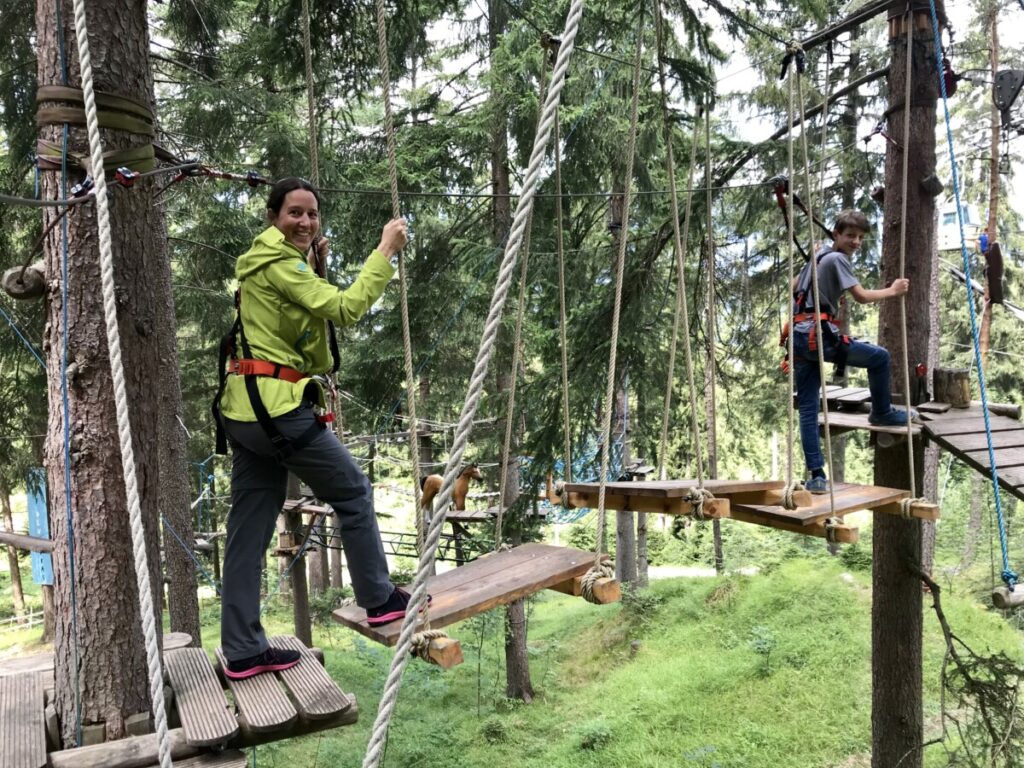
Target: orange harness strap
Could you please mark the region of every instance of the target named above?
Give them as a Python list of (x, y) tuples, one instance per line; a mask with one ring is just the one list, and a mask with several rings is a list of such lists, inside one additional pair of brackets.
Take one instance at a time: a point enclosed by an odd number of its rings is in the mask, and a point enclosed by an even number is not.
[(284, 380), (294, 384), (309, 376), (295, 369), (268, 361), (253, 359), (231, 359), (228, 363), (227, 372), (231, 374), (265, 376)]

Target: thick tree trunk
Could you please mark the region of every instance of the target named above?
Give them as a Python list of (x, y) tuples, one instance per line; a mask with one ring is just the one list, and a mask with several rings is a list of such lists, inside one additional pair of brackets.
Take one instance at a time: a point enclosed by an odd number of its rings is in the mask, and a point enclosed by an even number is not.
[[(108, 740), (126, 735), (125, 718), (150, 710), (146, 661), (134, 567), (101, 297), (95, 205), (80, 205), (67, 213), (67, 306), (56, 281), (49, 284), (46, 338), (49, 414), (46, 466), (53, 508), (56, 688), (55, 701), (65, 745), (74, 744), (76, 727), (76, 694), (80, 694), (81, 723), (102, 725)], [(121, 347), (154, 602), (159, 607), (159, 562), (157, 517), (158, 467), (157, 458), (159, 371), (152, 358), (161, 318), (154, 310), (153, 276), (163, 252), (147, 247), (167, 237), (153, 202), (154, 183), (142, 181), (129, 193), (111, 195), (111, 220)], [(94, 0), (87, 11), (96, 88), (152, 106), (153, 98), (145, 4)], [(64, 85), (60, 49), (67, 51), (67, 86), (81, 86), (71, 2), (61, 0), (62, 46), (59, 42), (56, 8), (50, 0), (39, 0), (36, 11), (39, 85)], [(46, 238), (45, 255), (47, 274), (62, 274), (62, 224)], [(106, 151), (141, 145), (147, 139), (116, 130), (102, 131)], [(48, 172), (43, 175), (43, 197), (65, 197), (59, 173)], [(69, 151), (89, 155), (84, 129), (72, 126), (68, 132)], [(40, 137), (61, 146), (62, 126), (43, 126)], [(68, 543), (66, 502), (72, 512), (73, 571)], [(68, 485), (65, 479), (64, 429), (70, 434)], [(68, 172), (68, 187), (84, 179), (84, 172), (74, 168)], [(69, 374), (61, 380), (65, 335)], [(65, 420), (62, 392), (66, 387), (69, 414)], [(45, 223), (52, 222), (57, 209), (47, 209)]]
[[(636, 584), (638, 575), (637, 570), (635, 519), (633, 511), (616, 511), (616, 554), (615, 559), (616, 577), (623, 585)], [(622, 469), (632, 461), (628, 433), (627, 399), (628, 395), (625, 383), (627, 377), (623, 376), (616, 387), (611, 433), (613, 444), (616, 435), (622, 442)]]
[[(911, 281), (906, 303), (909, 376), (917, 363), (928, 360), (931, 327), (927, 304), (934, 262), (934, 201), (918, 183), (935, 171), (935, 129), (937, 88), (934, 45), (927, 6), (913, 15), (914, 55), (911, 63), (906, 58), (908, 23), (901, 6), (890, 20), (891, 63), (888, 100), (894, 108), (888, 127), (890, 135), (902, 145), (905, 120), (910, 120), (910, 146), (907, 191), (907, 219), (901, 221), (903, 153), (890, 144), (887, 149), (885, 211), (882, 266), (884, 284), (888, 285), (899, 276), (900, 226), (906, 225), (906, 275)], [(879, 514), (874, 521), (873, 549), (872, 660), (872, 765), (876, 768), (919, 768), (922, 764), (923, 717), (922, 700), (922, 585), (915, 572), (922, 564), (920, 521)], [(899, 300), (889, 300), (880, 304), (879, 342), (892, 353), (894, 388), (901, 392), (904, 378)], [(909, 489), (911, 483), (906, 444), (898, 444), (890, 448), (875, 448), (875, 484)], [(916, 488), (923, 488), (923, 452), (919, 441), (915, 452)], [(903, 103), (907, 74), (912, 71), (912, 97), (909, 105)]]
[[(19, 563), (17, 548), (12, 545), (7, 545), (6, 549), (10, 576), (12, 585), (12, 595), (13, 607), (16, 615), (21, 615), (25, 609), (24, 595)], [(10, 488), (6, 477), (0, 470), (0, 508), (2, 508), (2, 516), (3, 528), (10, 532), (14, 532), (13, 516), (10, 501)]]

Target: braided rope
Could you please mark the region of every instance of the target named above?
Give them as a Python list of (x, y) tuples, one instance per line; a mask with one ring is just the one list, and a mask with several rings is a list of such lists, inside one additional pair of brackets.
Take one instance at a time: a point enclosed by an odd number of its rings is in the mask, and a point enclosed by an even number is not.
[(572, 482), (571, 431), (569, 398), (567, 324), (565, 273), (565, 258), (564, 254), (561, 167), (560, 136), (560, 121), (556, 111), (554, 131), (555, 190), (556, 208), (556, 248), (558, 260), (559, 297), (560, 319), (559, 327), (560, 343), (562, 396), (564, 455), (564, 482)]
[[(666, 459), (676, 355), (681, 319), (685, 318), (689, 324), (689, 316), (685, 270), (685, 258), (688, 242), (693, 192), (693, 182), (699, 122), (694, 119), (686, 189), (685, 218), (681, 235), (671, 126), (668, 109), (666, 77), (663, 52), (663, 30), (660, 0), (656, 0), (655, 4), (660, 88), (664, 127), (664, 140), (666, 147), (666, 167), (669, 183), (672, 221), (677, 275), (675, 312), (670, 345), (665, 399), (663, 411), (659, 448), (659, 478), (664, 481), (667, 477), (667, 464)], [(703, 488), (704, 482), (696, 387), (694, 378), (692, 349), (689, 332), (683, 335), (690, 407), (692, 443), (695, 452), (698, 485)]]
[(302, 0), (302, 28), (304, 49), (307, 107), (308, 133), (312, 184), (319, 189), (320, 183), (317, 128), (315, 106), (315, 100), (314, 77), (312, 59), (312, 47), (310, 23), (310, 11), (309, 0)]
[[(414, 501), (417, 523), (417, 548), (422, 552), (425, 542), (426, 516), (430, 510), (420, 510), (419, 445), (416, 412), (415, 379), (412, 355), (411, 331), (409, 319), (407, 270), (404, 251), (399, 253), (398, 263), (405, 377)], [(378, 45), (378, 57), (381, 74), (381, 84), (383, 100), (389, 186), (393, 219), (401, 216), (398, 188), (397, 157), (396, 141), (390, 91), (391, 86), (387, 34), (387, 14), (384, 0), (376, 0), (376, 18)]]
[(710, 98), (707, 98), (704, 106), (706, 206), (707, 268), (707, 339), (708, 345), (705, 375), (706, 379), (706, 395), (705, 399), (706, 423), (709, 444), (708, 455), (708, 474), (713, 479), (717, 478), (717, 362), (716, 358), (717, 324), (715, 305), (715, 264), (716, 250), (713, 220), (713, 188), (711, 150), (711, 105)]
[(433, 659), (429, 656), (430, 644), (434, 639), (448, 638), (448, 634), (444, 630), (436, 629), (426, 629), (416, 633), (412, 637), (410, 648), (410, 653), (420, 659), (431, 663), (435, 663)]
[(782, 490), (782, 507), (788, 510), (794, 510), (798, 508), (794, 496), (796, 492), (805, 490), (804, 483), (797, 481), (787, 485)]
[(611, 417), (614, 403), (617, 351), (627, 239), (637, 132), (641, 61), (643, 47), (642, 32), (643, 5), (638, 16), (638, 29), (633, 72), (629, 130), (626, 152), (626, 170), (622, 220), (618, 241), (614, 301), (606, 389), (604, 401), (598, 507), (597, 531), (595, 545), (595, 564), (599, 564), (603, 557), (606, 517), (605, 509), (607, 477), (610, 460), (609, 452), (611, 439)]
[(103, 171), (103, 148), (99, 130), (84, 0), (73, 0), (75, 26), (87, 123), (87, 129), (94, 180), (99, 239), (102, 296), (123, 472), (129, 513), (141, 620), (145, 643), (150, 690), (158, 741), (158, 751), (161, 768), (172, 768), (171, 751), (163, 693), (163, 676), (158, 642), (156, 610), (153, 601), (134, 454), (118, 323), (113, 270), (112, 236), (105, 175)]
[[(901, 211), (900, 228), (899, 273), (900, 279), (906, 276), (907, 220), (910, 141), (910, 113), (912, 90), (913, 52), (913, 11), (908, 9), (907, 20), (906, 77), (903, 115), (904, 129), (903, 133)], [(917, 496), (913, 432), (912, 421), (910, 417), (911, 398), (907, 325), (906, 294), (901, 294), (899, 298), (902, 374), (905, 397), (907, 449), (911, 497)]]
[(910, 497), (899, 500), (900, 511), (900, 515), (903, 519), (908, 520), (913, 519), (912, 507), (917, 504), (927, 503), (927, 499), (922, 497)]
[(615, 567), (610, 561), (606, 560), (592, 566), (582, 578), (581, 583), (581, 596), (589, 602), (597, 604), (600, 603), (594, 593), (594, 588), (600, 579), (613, 579), (615, 576)]
[[(803, 90), (803, 77), (797, 67), (796, 82), (800, 113), (801, 142), (803, 161), (803, 172), (807, 198), (807, 213), (811, 262), (812, 291), (815, 318), (821, 316), (818, 266), (814, 246), (814, 213), (806, 123), (806, 108)], [(815, 319), (815, 332), (818, 333), (817, 356), (824, 427), (824, 444), (829, 477), (828, 488), (831, 515), (835, 516), (835, 501), (834, 478), (829, 411), (827, 399), (827, 381), (825, 373), (824, 346), (819, 321)]]
[(503, 308), (510, 287), (517, 254), (521, 244), (527, 216), (534, 200), (547, 145), (551, 135), (556, 111), (583, 10), (583, 0), (573, 0), (568, 13), (566, 25), (538, 129), (507, 244), (505, 248), (466, 399), (456, 430), (438, 501), (440, 512), (432, 520), (426, 535), (411, 593), (410, 601), (384, 688), (362, 768), (376, 768), (380, 763), (389, 724), (396, 704), (403, 671), (408, 661), (417, 610), (426, 600), (426, 584), (447, 514), (446, 510), (479, 403)]
[(838, 544), (838, 528), (843, 524), (843, 520), (836, 516), (828, 517), (824, 522), (825, 540), (830, 544)]
[(705, 503), (715, 499), (714, 495), (706, 488), (696, 487), (688, 489), (687, 493), (682, 497), (684, 501), (692, 505), (693, 509), (692, 514), (695, 518), (702, 521), (706, 520), (708, 516), (704, 509)]

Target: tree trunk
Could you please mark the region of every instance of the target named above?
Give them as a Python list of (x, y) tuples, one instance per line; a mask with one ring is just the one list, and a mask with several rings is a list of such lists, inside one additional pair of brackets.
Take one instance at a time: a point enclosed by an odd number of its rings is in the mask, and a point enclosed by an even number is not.
[[(890, 143), (887, 148), (882, 268), (885, 286), (898, 277), (901, 224), (906, 226), (906, 273), (912, 280), (906, 299), (909, 376), (917, 362), (928, 360), (931, 326), (927, 304), (934, 262), (934, 201), (918, 182), (935, 172), (935, 103), (937, 96), (935, 53), (928, 7), (913, 16), (914, 60), (908, 63), (906, 52), (908, 22), (901, 9), (892, 11), (889, 24), (892, 59), (889, 82), (889, 101), (895, 108), (889, 119), (889, 134), (903, 145), (905, 119), (910, 119), (910, 132), (906, 222), (901, 221), (903, 153)], [(877, 768), (919, 768), (922, 764), (923, 719), (922, 702), (922, 584), (915, 572), (922, 564), (920, 521), (879, 514), (874, 519), (873, 551), (874, 559), (872, 602), (872, 767)], [(880, 304), (879, 342), (892, 353), (894, 384), (902, 391), (904, 379), (899, 301), (894, 299)], [(900, 444), (889, 448), (876, 447), (874, 481), (881, 486), (908, 488), (911, 480), (906, 445)], [(923, 488), (923, 451), (918, 440), (915, 452), (915, 487)], [(907, 73), (912, 72), (912, 96), (910, 105), (903, 104)]]
[[(616, 511), (616, 554), (615, 559), (616, 577), (623, 585), (636, 584), (638, 575), (637, 568), (635, 522), (633, 511)], [(628, 436), (628, 429), (626, 376), (622, 376), (616, 389), (611, 432), (612, 440), (617, 434), (622, 444), (621, 469), (625, 468), (632, 460)]]
[[(998, 227), (998, 211), (1000, 192), (1000, 175), (999, 171), (1000, 155), (1001, 121), (1000, 112), (993, 98), (990, 105), (989, 195), (986, 227), (989, 245), (999, 240)], [(990, 347), (991, 325), (991, 294), (986, 271), (985, 285), (983, 296), (983, 309), (979, 334), (980, 357), (983, 371), (987, 371), (987, 355)], [(990, 36), (989, 52), (991, 77), (994, 83), (999, 67), (1000, 57), (998, 27), (999, 2), (991, 2), (987, 20)]]
[[(165, 239), (161, 238), (150, 243), (155, 262), (153, 276), (157, 337), (157, 355), (159, 362), (159, 430), (158, 453), (160, 488), (158, 502), (165, 529), (164, 550), (166, 563), (168, 606), (171, 631), (188, 633), (197, 647), (201, 647), (201, 632), (199, 612), (197, 575), (191, 549), (194, 539), (183, 410), (176, 339), (177, 330), (170, 264)], [(160, 218), (159, 228), (163, 231), (166, 227), (162, 207), (155, 212)], [(166, 532), (169, 526), (175, 533)]]
[[(12, 545), (7, 545), (7, 556), (12, 588), (13, 607), (16, 615), (24, 614), (25, 607), (24, 596), (17, 548)], [(0, 507), (2, 507), (2, 516), (3, 528), (10, 532), (14, 532), (13, 516), (10, 501), (10, 491), (6, 477), (0, 469)]]
[[(307, 551), (306, 562), (307, 560), (309, 592), (311, 596), (315, 596), (322, 595), (326, 589), (328, 581), (324, 576), (324, 567), (326, 559), (327, 550), (314, 543)], [(312, 534), (316, 538), (317, 534)]]
[[(115, 402), (103, 317), (95, 205), (71, 207), (65, 218), (67, 235), (67, 303), (55, 281), (47, 297), (46, 348), (49, 410), (46, 465), (53, 508), (55, 631), (55, 703), (66, 747), (76, 742), (76, 692), (83, 725), (100, 724), (108, 740), (126, 736), (125, 719), (150, 710), (148, 679), (115, 411)], [(153, 199), (156, 184), (143, 179), (130, 192), (111, 195), (111, 229), (122, 358), (133, 439), (137, 477), (155, 606), (160, 604), (157, 495), (160, 490), (157, 461), (159, 376), (167, 375), (152, 360), (158, 334), (153, 277), (164, 252), (148, 247), (167, 238)], [(87, 9), (96, 90), (118, 94), (150, 107), (153, 103), (153, 86), (148, 64), (149, 45), (145, 4), (94, 0)], [(37, 72), (39, 85), (81, 86), (71, 2), (60, 1), (60, 31), (54, 2), (37, 0)], [(64, 223), (46, 238), (44, 250), (47, 274), (62, 275)], [(43, 198), (65, 197), (70, 186), (83, 180), (85, 173), (72, 167), (63, 186), (59, 173), (45, 172), (42, 182)], [(102, 133), (106, 152), (145, 144), (146, 138), (107, 128)], [(89, 155), (84, 128), (68, 128), (68, 151)], [(62, 145), (63, 126), (42, 126), (40, 138)], [(67, 485), (65, 478), (64, 428), (70, 439)], [(46, 209), (45, 224), (53, 222), (58, 209)], [(62, 377), (65, 337), (69, 372)], [(70, 553), (67, 506), (73, 515)], [(66, 52), (66, 82), (62, 74), (61, 48)], [(64, 413), (62, 392), (67, 390), (68, 418)], [(154, 616), (159, 633), (162, 616)]]

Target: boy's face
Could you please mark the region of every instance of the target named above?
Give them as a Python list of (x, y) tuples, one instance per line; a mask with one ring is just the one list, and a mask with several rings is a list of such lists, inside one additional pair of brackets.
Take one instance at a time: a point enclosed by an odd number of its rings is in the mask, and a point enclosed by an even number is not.
[(843, 231), (835, 231), (833, 240), (834, 248), (848, 256), (853, 255), (861, 246), (865, 233), (864, 231), (856, 227), (846, 227)]

